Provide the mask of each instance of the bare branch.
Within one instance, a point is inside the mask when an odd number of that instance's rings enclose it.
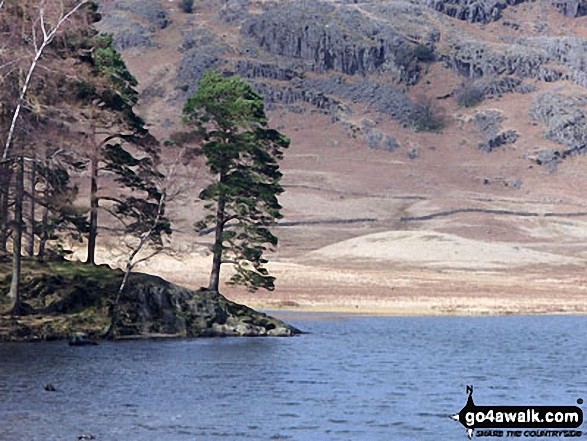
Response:
[[[149,260],[162,252],[164,250],[161,248],[159,248],[155,250],[150,254],[149,255],[137,260],[133,263],[133,268],[140,264],[145,262]]]
[[[47,31],[45,24],[44,13],[44,4],[40,7],[39,12],[39,16],[40,24],[43,35],[43,37],[44,41],[47,41],[49,37]]]
[[[42,55],[45,49],[53,40],[61,26],[75,13],[84,5],[91,0],[82,0],[66,14],[62,13],[56,25],[48,32],[44,22],[44,10],[42,5],[40,9],[40,16],[41,26],[43,33],[43,43],[36,49],[35,54],[28,71],[19,96],[17,105],[14,112],[9,131],[5,144],[2,159],[5,160],[9,155],[17,121],[29,87],[33,74]]]

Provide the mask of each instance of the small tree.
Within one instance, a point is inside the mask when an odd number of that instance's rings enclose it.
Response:
[[[446,117],[444,108],[438,106],[432,99],[425,96],[418,96],[416,99],[416,110],[412,116],[412,128],[418,132],[441,132],[447,125]]]
[[[476,84],[472,81],[467,81],[460,84],[456,91],[457,102],[460,107],[470,108],[475,106],[479,104],[483,101],[484,97],[483,86]]]
[[[414,55],[417,60],[423,62],[429,63],[435,60],[434,48],[424,44],[418,44],[414,50]]]
[[[179,5],[180,9],[184,12],[187,13],[191,13],[193,12],[193,8],[194,0],[180,0]]]
[[[211,213],[203,220],[196,223],[196,228],[201,231],[210,226],[214,227],[213,261],[210,278],[209,290],[218,292],[221,265],[225,263],[234,264],[236,271],[228,283],[245,285],[251,292],[259,288],[274,290],[274,279],[264,266],[267,262],[263,255],[267,248],[276,246],[277,238],[268,230],[281,216],[277,196],[284,191],[280,184],[281,173],[277,161],[282,158],[282,150],[289,146],[290,140],[277,131],[268,128],[262,97],[245,81],[237,77],[224,78],[216,73],[206,73],[200,83],[198,92],[188,100],[184,108],[184,119],[186,123],[195,126],[205,141],[197,153],[205,157],[207,165],[215,180],[200,193],[200,199],[207,202],[205,206]]]

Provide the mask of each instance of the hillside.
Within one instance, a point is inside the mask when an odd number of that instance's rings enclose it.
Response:
[[[293,306],[421,313],[587,312],[583,296],[587,213],[584,191],[587,186],[585,149],[587,144],[587,3],[578,0],[394,1],[291,1],[205,0],[197,3],[194,14],[182,13],[176,1],[152,0],[103,1],[101,29],[112,33],[131,70],[140,82],[140,112],[160,139],[180,128],[181,109],[207,68],[246,77],[264,95],[272,124],[293,140],[282,164],[286,192],[280,197],[286,219],[276,231],[281,243],[270,268],[278,278],[276,292],[251,294],[230,290],[232,298],[262,307]],[[200,211],[195,192],[172,209],[176,227],[173,257],[157,258],[148,270],[194,288],[205,284],[208,261],[205,248],[210,239],[189,232]],[[207,180],[203,171],[186,169],[178,183],[197,189]],[[114,254],[103,240],[101,259],[111,259]],[[445,216],[420,217],[445,212]]]

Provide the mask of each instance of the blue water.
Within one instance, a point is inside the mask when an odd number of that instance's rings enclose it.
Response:
[[[566,316],[461,318],[351,317],[287,314],[289,322],[310,333],[295,338],[211,339],[104,343],[95,347],[70,347],[63,343],[0,344],[0,441],[40,440],[75,440],[80,434],[92,434],[97,441],[235,440],[423,440],[466,440],[464,427],[447,417],[459,411],[466,402],[465,385],[474,384],[476,404],[529,405],[575,405],[578,398],[587,399],[587,318]],[[50,381],[58,391],[48,393],[43,387]]]

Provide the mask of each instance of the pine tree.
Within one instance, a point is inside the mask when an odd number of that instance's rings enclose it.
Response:
[[[100,192],[99,181],[104,172],[113,174],[115,179],[124,189],[132,191],[140,190],[148,193],[149,197],[156,197],[153,182],[159,177],[156,168],[158,159],[157,142],[146,129],[144,121],[132,110],[138,100],[137,81],[128,70],[123,60],[114,47],[112,37],[108,35],[96,35],[86,42],[86,56],[81,57],[85,70],[74,84],[75,97],[82,110],[77,118],[84,122],[87,128],[85,133],[89,148],[90,188],[90,208],[87,263],[95,264],[95,254],[98,231],[98,212],[101,207],[120,219],[126,212],[120,207],[129,204],[128,196],[106,195]],[[109,201],[109,207],[103,204]]]
[[[262,97],[245,81],[237,77],[225,78],[216,73],[207,73],[200,82],[198,91],[188,100],[184,108],[184,119],[186,123],[195,127],[204,141],[197,153],[205,157],[208,168],[215,180],[199,194],[210,214],[195,226],[201,231],[211,226],[214,230],[213,260],[209,289],[218,292],[221,265],[225,263],[233,264],[236,271],[228,283],[245,285],[251,291],[261,288],[274,290],[274,279],[264,266],[268,261],[263,257],[265,251],[277,246],[277,239],[268,228],[282,217],[277,197],[283,190],[280,184],[281,174],[278,164],[284,149],[289,146],[289,139],[275,130],[268,128]]]

